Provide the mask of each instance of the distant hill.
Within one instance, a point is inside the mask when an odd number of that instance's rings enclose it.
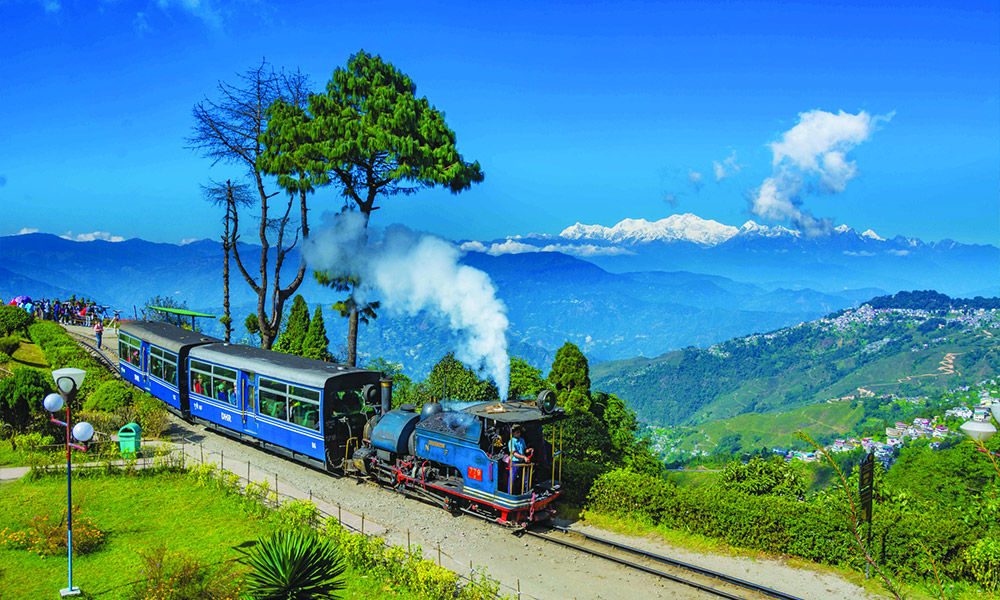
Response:
[[[595,388],[622,396],[648,423],[671,426],[696,424],[751,413],[782,412],[822,401],[871,393],[919,394],[923,390],[955,387],[994,375],[1000,368],[1000,309],[960,308],[939,312],[940,296],[924,294],[933,310],[913,308],[914,294],[903,294],[880,300],[880,306],[903,305],[907,307],[873,309],[870,305],[839,311],[823,319],[762,334],[740,337],[702,349],[691,347],[652,359],[638,358],[592,365],[591,378]],[[967,306],[970,302],[949,300],[948,306]],[[995,299],[972,302],[986,305]]]
[[[705,346],[753,331],[778,328],[855,305],[885,291],[871,288],[824,293],[808,289],[769,289],[723,277],[684,272],[647,272],[611,273],[585,260],[555,252],[499,255],[467,251],[461,262],[488,273],[507,307],[511,325],[508,336],[510,351],[547,371],[557,348],[570,339],[595,362],[639,355],[652,356],[689,345]],[[0,241],[0,299],[18,295],[67,297],[75,293],[124,310],[126,316],[142,310],[145,300],[161,295],[186,302],[191,309],[222,315],[222,253],[218,242],[204,240],[184,245],[161,244],[135,239],[122,242],[75,242],[45,233],[3,237]],[[359,331],[359,353],[362,359],[380,357],[401,363],[408,374],[421,378],[443,355],[455,348],[455,334],[442,319],[426,313],[412,317],[384,313]],[[256,310],[256,299],[234,267],[231,280],[233,314],[239,339],[244,316]],[[308,277],[299,290],[313,309],[317,306],[329,307],[341,297]],[[346,321],[329,312],[325,318],[332,349],[335,353],[346,336]],[[260,246],[240,245],[246,265],[259,262]],[[283,280],[290,280],[299,257],[294,252],[287,257]],[[203,322],[209,333],[219,334],[222,326],[213,320]]]

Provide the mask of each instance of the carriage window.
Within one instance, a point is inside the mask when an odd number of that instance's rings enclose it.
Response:
[[[288,420],[287,411],[287,384],[274,381],[261,377],[259,387],[259,397],[260,413],[267,416],[286,421]]]
[[[316,390],[288,384],[271,380],[261,377],[259,387],[259,408],[261,414],[286,421],[299,426],[318,431],[320,426],[319,411],[320,392]]]
[[[157,347],[152,346],[150,350],[150,374],[154,377],[172,385],[177,386],[176,376],[177,372],[177,355]]]
[[[223,402],[231,404],[236,403],[234,388],[236,381],[236,371],[232,369],[199,361],[191,360],[191,376],[190,388],[192,392]]]
[[[120,360],[124,360],[128,363],[136,367],[141,369],[141,359],[140,354],[142,341],[123,332],[119,332],[118,338],[119,340],[119,347],[118,352]]]

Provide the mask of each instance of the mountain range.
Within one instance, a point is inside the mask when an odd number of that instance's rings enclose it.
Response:
[[[841,224],[826,235],[812,236],[781,226],[765,226],[749,220],[739,228],[687,213],[652,222],[641,219],[626,219],[611,227],[576,223],[556,236],[536,234],[486,241],[462,241],[462,248],[497,255],[515,253],[556,252],[578,256],[613,272],[661,270],[717,275],[772,288],[810,288],[827,292],[849,288],[879,287],[891,292],[906,289],[933,289],[955,296],[1000,295],[1000,250],[996,246],[964,244],[947,239],[931,243],[901,235],[886,240],[870,229],[862,232]]]
[[[931,245],[908,237],[885,241],[870,231],[859,234],[843,227],[823,239],[813,239],[789,229],[748,223],[738,228],[688,215],[677,215],[661,221],[626,220],[612,227],[576,224],[556,236],[532,235],[488,242],[461,241],[462,263],[488,273],[508,311],[510,352],[547,371],[556,349],[568,340],[577,344],[593,362],[644,356],[653,357],[687,346],[703,347],[738,336],[797,324],[899,289],[939,288],[967,295],[997,295],[1000,252],[996,247],[939,242]],[[135,317],[153,296],[171,297],[196,310],[222,315],[222,253],[218,241],[203,240],[181,245],[148,242],[143,240],[75,242],[46,233],[0,237],[0,299],[25,294],[35,297],[89,296]],[[401,363],[408,374],[419,378],[456,344],[457,336],[437,314],[401,315],[384,313],[360,331],[359,348],[361,359],[381,357]],[[244,316],[256,311],[256,298],[234,267],[231,271],[232,309],[239,339]],[[342,297],[307,276],[299,291],[311,306],[329,307]],[[335,354],[346,335],[346,322],[329,311],[325,320]],[[240,245],[245,264],[259,265],[260,246]],[[282,281],[290,281],[300,258],[294,251],[286,260]],[[215,320],[202,322],[210,333],[222,332]]]

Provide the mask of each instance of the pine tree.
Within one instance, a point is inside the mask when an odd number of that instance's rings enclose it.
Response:
[[[302,344],[300,355],[309,358],[324,360],[330,360],[332,357],[328,350],[329,342],[326,334],[324,321],[322,315],[322,307],[317,307],[311,323],[309,325],[307,334]]]
[[[580,411],[589,411],[591,402],[590,393],[589,365],[586,358],[576,345],[567,341],[557,352],[548,379],[555,389],[559,405],[565,408],[568,413]]]
[[[379,56],[367,54],[362,50],[350,57],[346,67],[337,67],[324,93],[310,95],[307,109],[288,101],[280,101],[270,108],[272,117],[263,138],[267,142],[263,160],[268,172],[284,177],[278,180],[291,193],[332,182],[338,185],[348,205],[356,207],[364,217],[365,229],[377,202],[396,195],[409,195],[427,187],[441,186],[456,194],[483,180],[484,175],[478,162],[467,162],[457,150],[455,133],[447,126],[442,113],[424,97],[416,97],[416,86],[409,76]],[[358,305],[354,292],[359,283],[350,276],[323,275],[336,290],[350,293],[339,309],[349,320],[347,363],[355,367],[358,325],[366,308],[374,319],[376,305]]]
[[[303,355],[303,346],[311,325],[308,312],[309,308],[302,295],[296,295],[287,320],[286,327],[272,349],[289,354]]]

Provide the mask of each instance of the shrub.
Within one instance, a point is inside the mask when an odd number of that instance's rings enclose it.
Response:
[[[133,392],[132,387],[122,381],[114,380],[103,382],[98,389],[87,398],[82,408],[87,411],[92,411],[96,410],[108,412],[114,412],[131,404],[133,400]]]
[[[42,399],[53,390],[48,381],[44,376],[43,372],[32,368],[23,367],[15,370],[13,376],[0,380],[0,420],[11,426],[13,430],[18,432],[26,430],[33,416],[39,414],[42,409]]]
[[[993,538],[983,538],[965,550],[965,557],[968,575],[986,590],[991,592],[997,589],[1000,579],[1000,540]]]
[[[0,533],[0,546],[16,549],[24,549],[42,556],[65,554],[67,550],[67,535],[66,512],[64,508],[58,519],[45,515],[34,517],[24,530],[12,530],[6,529]],[[83,515],[79,507],[73,506],[73,550],[75,555],[83,555],[96,551],[104,541],[104,534],[94,524],[90,518]]]
[[[135,420],[142,428],[144,437],[159,438],[168,426],[168,413],[161,401],[146,393],[133,391],[133,394],[134,402],[132,406],[132,411],[135,416]]]
[[[593,485],[588,496],[592,509],[621,518],[635,518],[654,525],[660,521],[676,494],[676,485],[659,478],[637,473],[627,469],[616,469],[599,477]]]
[[[0,338],[0,353],[12,356],[20,344],[20,339],[16,336],[8,336]]]
[[[47,446],[55,445],[55,438],[50,435],[46,435],[36,432],[29,433],[13,436],[13,442],[15,447],[20,450],[35,451]]]
[[[0,334],[5,336],[18,331],[27,331],[29,326],[34,322],[33,316],[17,306],[3,305],[0,308]]]
[[[140,558],[139,579],[132,587],[130,598],[137,600],[155,599],[160,600],[221,600],[242,597],[242,590],[236,573],[233,569],[232,563],[226,562],[210,566],[205,564],[196,558],[169,553],[163,544],[150,550],[137,552]]]
[[[0,352],[0,364],[9,362],[11,360],[11,356],[6,353],[2,352]]]
[[[329,537],[320,537],[311,530],[295,529],[276,530],[269,538],[261,539],[259,544],[248,550],[239,550],[244,555],[239,561],[251,569],[246,576],[246,585],[250,596],[259,600],[326,600],[339,598],[345,586],[344,574],[346,567],[338,547]]]
[[[562,479],[561,483],[563,490],[562,501],[577,506],[582,506],[586,501],[588,492],[597,478],[608,470],[601,465],[583,461],[563,460],[562,469]]]

